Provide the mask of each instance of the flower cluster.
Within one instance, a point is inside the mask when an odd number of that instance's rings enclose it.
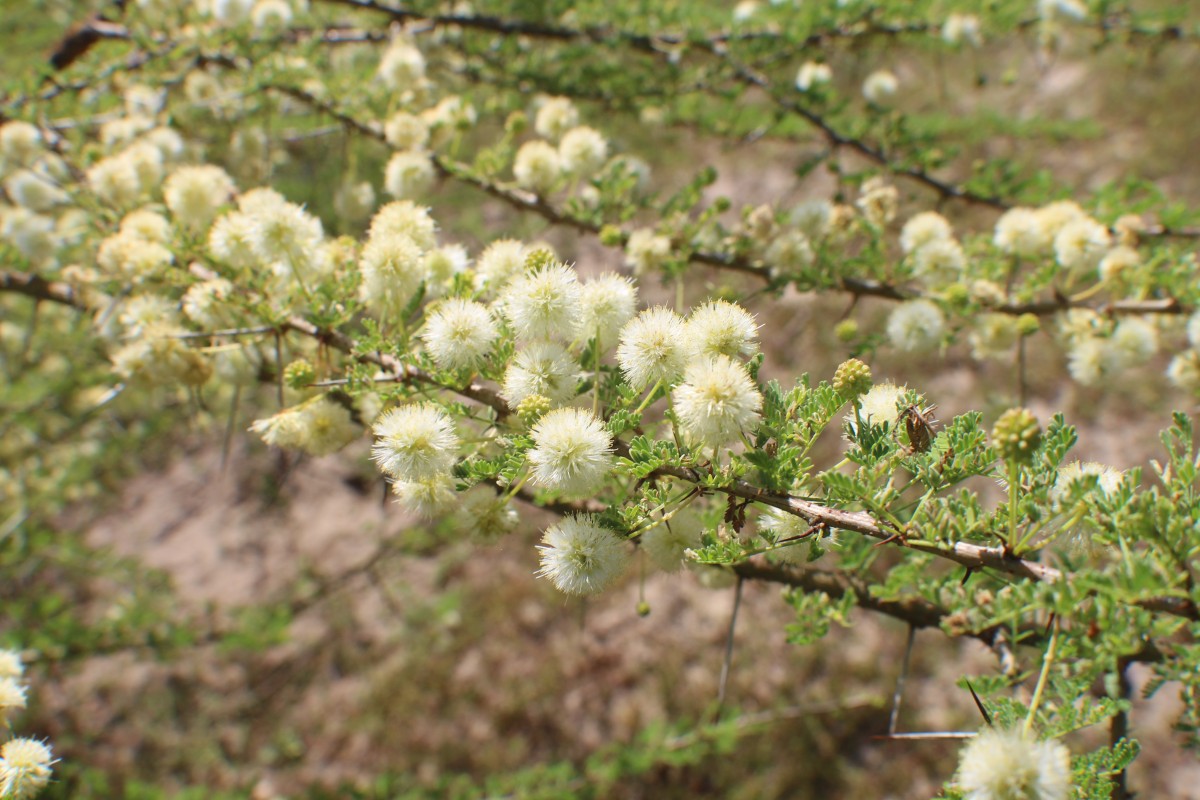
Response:
[[[31,800],[47,786],[52,774],[52,766],[55,762],[49,744],[31,738],[13,737],[0,745],[0,797],[13,800]],[[25,708],[27,689],[22,682],[24,667],[19,653],[12,650],[0,650],[0,721],[6,728],[11,729],[14,715]]]

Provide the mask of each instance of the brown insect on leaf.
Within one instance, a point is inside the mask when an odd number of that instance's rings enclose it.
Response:
[[[911,448],[913,452],[927,452],[931,447],[934,434],[933,428],[938,423],[933,413],[937,406],[922,408],[915,405],[909,405],[901,414],[904,421]]]
[[[727,505],[724,516],[724,522],[732,526],[736,533],[740,533],[746,522],[746,515],[745,511],[746,503],[739,503],[734,496],[729,496]]]

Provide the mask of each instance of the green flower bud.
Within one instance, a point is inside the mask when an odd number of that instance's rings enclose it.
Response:
[[[859,325],[856,319],[850,318],[840,321],[835,327],[834,332],[839,341],[846,342],[852,341],[859,335]]]
[[[993,444],[1001,457],[1008,462],[1020,464],[1029,464],[1032,460],[1033,454],[1040,444],[1042,434],[1039,422],[1032,412],[1024,408],[1015,408],[1004,412],[997,421],[992,431]]]
[[[518,405],[516,410],[518,416],[526,425],[531,426],[537,422],[543,416],[551,410],[552,402],[549,398],[538,394],[533,394],[524,398]]]
[[[599,239],[604,246],[611,247],[621,246],[623,237],[621,230],[618,226],[609,224],[602,227],[599,233]]]
[[[1019,316],[1017,320],[1017,326],[1019,334],[1023,337],[1032,335],[1040,330],[1040,321],[1037,316],[1031,313],[1026,313]]]
[[[540,270],[553,264],[556,260],[553,252],[546,248],[537,248],[528,253],[525,260],[525,268],[526,272],[534,272]]]
[[[312,384],[316,379],[316,372],[312,364],[302,358],[288,364],[284,370],[284,382],[293,389],[303,389]]]
[[[833,380],[833,388],[841,395],[849,400],[854,401],[870,390],[873,382],[870,367],[858,359],[852,358],[840,364],[835,373]]]
[[[514,137],[519,135],[525,131],[528,126],[528,116],[522,111],[513,111],[507,118],[505,124],[505,133]]]
[[[651,610],[650,605],[644,601],[640,601],[637,606],[637,614],[641,617],[646,617],[650,614]]]

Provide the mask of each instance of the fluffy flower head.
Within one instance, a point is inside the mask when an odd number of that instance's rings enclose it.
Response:
[[[637,297],[636,289],[630,279],[611,273],[607,273],[583,284],[580,295],[581,314],[580,329],[583,335],[589,338],[598,336],[602,345],[613,343],[619,331],[634,315]]]
[[[386,167],[384,185],[387,192],[398,199],[410,199],[419,198],[426,194],[433,185],[435,174],[431,159],[427,154],[416,151],[401,151],[393,154]]]
[[[612,438],[601,421],[587,411],[569,407],[552,410],[542,416],[532,431],[534,446],[527,454],[534,482],[543,487],[570,495],[585,495],[597,491],[613,467]]]
[[[723,300],[717,300],[705,304],[693,310],[686,324],[685,339],[690,358],[702,358],[723,355],[733,358],[746,358],[757,352],[757,327],[754,316],[741,307]]]
[[[44,743],[30,738],[12,738],[0,748],[0,796],[12,800],[29,800],[37,795],[49,782],[54,761],[50,748]]]
[[[674,409],[678,417],[682,433],[701,447],[715,449],[735,441],[758,422],[763,399],[744,367],[724,355],[693,362],[686,370],[683,383],[676,388],[674,395]]]
[[[904,254],[910,254],[929,243],[953,238],[953,232],[949,222],[940,213],[929,211],[917,214],[909,219],[902,228],[899,241]]]
[[[593,515],[583,514],[565,517],[557,524],[547,529],[539,546],[541,567],[537,576],[549,578],[560,591],[569,594],[583,595],[600,593],[617,579],[624,570],[629,559],[628,550],[623,540],[611,530],[601,527]]]
[[[568,131],[576,127],[578,123],[578,111],[570,99],[566,97],[549,97],[543,101],[535,117],[534,127],[537,134],[548,139],[556,141]]]
[[[576,332],[581,312],[581,288],[574,270],[562,263],[551,263],[536,271],[516,277],[507,287],[502,298],[501,310],[518,336],[525,339],[570,340]]]
[[[829,83],[832,79],[832,70],[828,64],[810,61],[805,63],[799,68],[795,82],[796,88],[802,92],[808,92],[815,86]]]
[[[1066,800],[1070,794],[1070,754],[1066,747],[1057,741],[1038,741],[1027,736],[1018,729],[1002,730],[987,728],[979,733],[963,750],[957,775],[957,781],[967,800]]]
[[[591,127],[581,126],[569,130],[562,138],[559,144],[559,152],[562,168],[569,175],[586,178],[596,173],[606,161],[608,153],[608,144],[604,136]]]
[[[617,354],[618,363],[630,384],[639,389],[658,381],[671,384],[683,372],[688,356],[685,339],[686,324],[682,318],[672,310],[664,307],[655,307],[643,311],[622,329]]]
[[[626,245],[626,264],[633,268],[635,274],[639,276],[659,268],[667,262],[671,254],[671,243],[669,238],[663,235],[657,234],[651,229],[638,229],[631,233]]]
[[[448,473],[456,459],[459,441],[450,418],[439,407],[423,404],[414,404],[397,407],[382,414],[374,423],[373,430],[377,438],[372,450],[372,457],[382,472],[398,480],[414,482],[426,480]]]
[[[207,228],[216,216],[218,209],[229,200],[236,188],[228,174],[219,167],[211,165],[179,167],[166,179],[163,190],[165,202],[179,223],[192,230],[202,230]]]
[[[561,404],[571,399],[575,394],[578,366],[562,345],[555,342],[535,342],[518,351],[506,370],[501,393],[511,408],[516,409],[520,403],[528,397],[538,394],[547,398],[554,404]]]
[[[422,338],[428,351],[436,364],[445,369],[459,369],[473,366],[489,354],[498,335],[497,326],[489,310],[483,304],[455,297],[444,302],[428,316]]]
[[[518,185],[539,195],[548,193],[557,185],[564,172],[562,161],[558,150],[548,142],[541,140],[535,140],[523,144],[516,154],[513,166],[513,174]]]
[[[902,303],[895,308],[889,317],[887,324],[887,332],[893,346],[906,351],[920,351],[932,349],[940,343],[945,327],[944,317],[938,306],[929,300],[919,299]]]

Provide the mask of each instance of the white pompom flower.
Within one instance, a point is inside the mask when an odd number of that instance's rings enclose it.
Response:
[[[917,214],[908,220],[902,228],[899,241],[904,254],[910,254],[924,246],[933,242],[953,238],[953,233],[950,224],[942,215],[936,212],[926,211]]]
[[[636,275],[640,276],[660,268],[671,258],[671,242],[668,237],[657,233],[651,229],[638,229],[631,233],[626,244],[626,265],[631,267]]]
[[[25,687],[12,677],[0,678],[0,723],[10,727],[13,715],[25,709],[27,704],[27,693]]]
[[[557,141],[568,131],[577,126],[579,117],[577,109],[568,97],[549,97],[544,99],[539,108],[535,117],[534,128],[538,135],[550,140]]]
[[[532,469],[532,480],[539,486],[568,495],[577,496],[590,494],[599,490],[613,466],[612,437],[601,421],[588,411],[575,408],[559,408],[545,413],[531,431],[534,447],[526,454]]]
[[[392,485],[392,493],[396,495],[398,504],[410,511],[428,519],[436,518],[451,512],[456,508],[459,496],[456,492],[454,482],[449,475],[440,474],[418,481],[395,481]]]
[[[403,151],[424,149],[428,142],[430,134],[427,122],[421,117],[402,111],[389,118],[384,127],[384,133],[387,143],[395,149]]]
[[[624,571],[629,559],[628,549],[623,539],[611,530],[600,526],[594,515],[582,514],[566,517],[545,531],[541,545],[539,577],[549,578],[559,590],[567,594],[582,595],[597,594],[612,584]]]
[[[0,796],[10,800],[30,800],[48,785],[52,772],[52,766],[55,762],[50,747],[43,742],[28,738],[12,738],[0,748]]]
[[[1067,800],[1071,791],[1070,753],[1064,745],[1054,740],[1038,741],[1017,729],[1005,730],[986,728],[970,741],[963,750],[956,779],[959,787],[963,790],[965,800]]]
[[[539,140],[524,143],[516,154],[513,166],[513,174],[518,185],[539,195],[547,194],[555,188],[563,176],[563,164],[558,150],[548,142]]]
[[[558,151],[563,171],[569,175],[581,178],[588,178],[598,172],[605,163],[608,156],[608,142],[599,132],[589,126],[581,126],[569,130],[561,139]]]
[[[426,61],[420,50],[408,42],[399,40],[392,43],[381,58],[377,73],[380,79],[389,89],[402,91],[410,89],[424,77],[426,68]]]
[[[810,61],[805,63],[799,68],[795,82],[796,88],[802,92],[807,92],[816,86],[830,83],[832,79],[832,71],[830,66],[824,63]]]
[[[380,208],[373,218],[367,234],[372,237],[388,234],[400,234],[408,236],[423,250],[429,250],[436,246],[437,227],[427,208],[421,207],[408,200],[399,200],[387,204]]]
[[[1038,253],[1044,246],[1038,214],[1033,208],[1017,207],[1007,211],[998,219],[994,229],[993,244],[1003,252],[1019,256],[1030,256]]]
[[[8,649],[0,649],[0,679],[8,678],[16,680],[20,679],[24,673],[24,667],[21,654],[19,651]]]
[[[399,151],[393,155],[386,166],[384,185],[387,192],[397,199],[413,199],[420,198],[427,194],[434,183],[435,171],[430,156],[426,153],[415,151]]]
[[[677,572],[682,568],[687,560],[687,551],[700,545],[704,527],[700,514],[694,509],[689,507],[679,511],[668,520],[659,523],[644,531],[639,538],[640,545],[654,564],[665,572]]]
[[[694,309],[688,319],[685,330],[685,339],[689,359],[696,358],[700,359],[722,355],[732,358],[748,358],[757,352],[757,326],[754,316],[738,305],[722,300],[716,300],[704,304]]]
[[[542,395],[556,405],[565,403],[576,395],[578,365],[562,345],[555,342],[535,342],[518,351],[505,372],[501,393],[511,408],[516,409],[523,400],[532,395]]]
[[[862,93],[865,99],[873,105],[882,106],[888,103],[895,95],[899,86],[899,81],[891,71],[884,69],[873,72],[867,76],[862,85]]]
[[[179,167],[167,177],[163,190],[164,200],[177,221],[184,227],[194,231],[206,230],[212,222],[221,206],[228,202],[236,190],[233,180],[222,168],[211,165]]]
[[[447,474],[456,460],[459,440],[455,433],[452,420],[438,407],[426,404],[412,404],[398,407],[383,413],[372,426],[376,441],[372,449],[372,457],[382,472],[399,481],[417,482]]]
[[[1053,243],[1056,260],[1060,265],[1069,270],[1090,270],[1095,269],[1112,245],[1112,238],[1107,228],[1089,217],[1079,217],[1068,222],[1056,233]]]
[[[557,340],[570,341],[577,332],[581,314],[581,288],[575,271],[563,263],[551,263],[536,271],[516,277],[506,288],[501,300],[500,309],[518,337],[528,340]]]
[[[490,353],[499,333],[496,323],[487,307],[477,302],[459,298],[445,300],[428,316],[421,336],[430,355],[438,366],[444,369],[456,369],[474,367]]]
[[[363,280],[360,289],[360,295],[370,309],[381,315],[398,314],[404,309],[427,276],[424,270],[424,253],[416,241],[406,234],[396,233],[370,235],[363,249],[359,264]]]
[[[966,265],[966,256],[960,244],[952,238],[948,238],[929,242],[916,249],[912,256],[914,274],[925,282],[936,285],[950,283],[961,277]]]
[[[899,415],[898,405],[908,389],[891,382],[874,384],[859,401],[858,417],[852,409],[845,417],[845,421],[852,433],[857,431],[857,419],[859,416],[865,422],[876,426],[886,424],[894,426]]]
[[[723,355],[694,362],[687,367],[683,382],[674,391],[674,408],[683,435],[701,447],[714,450],[733,442],[755,427],[759,420],[763,398],[743,366]]]
[[[502,239],[491,242],[476,259],[475,269],[481,284],[495,289],[503,286],[524,271],[526,257],[528,253],[528,247],[521,241],[510,239]]]
[[[622,327],[634,316],[637,300],[637,291],[631,280],[621,275],[606,273],[583,284],[580,293],[581,316],[580,321],[580,331],[586,338],[598,338],[602,348],[613,343]]]
[[[918,352],[932,349],[940,344],[945,330],[945,319],[939,307],[929,300],[919,299],[900,304],[892,311],[887,323],[887,332],[892,345],[900,350]]]
[[[462,496],[459,518],[461,524],[467,532],[486,542],[496,541],[516,529],[519,522],[519,516],[511,501],[504,499],[490,486],[477,485]]]
[[[617,354],[618,363],[628,382],[636,388],[640,389],[659,381],[669,384],[674,382],[682,373],[687,363],[688,353],[685,339],[686,323],[676,312],[664,307],[655,307],[643,311],[622,329]]]

